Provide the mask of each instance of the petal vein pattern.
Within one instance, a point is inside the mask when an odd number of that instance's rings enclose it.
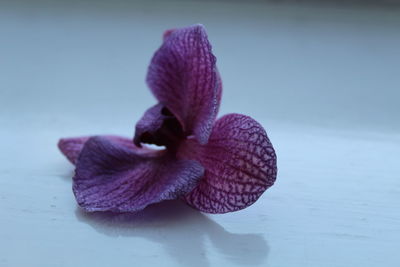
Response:
[[[199,161],[205,169],[204,177],[200,181],[198,186],[191,192],[185,196],[186,202],[195,208],[205,212],[214,213],[224,213],[239,210],[247,207],[255,202],[267,188],[273,185],[276,179],[277,169],[276,155],[271,143],[265,131],[262,126],[250,117],[238,114],[229,114],[217,120],[207,145],[202,145],[193,140],[188,140],[181,146],[178,157],[194,159]]]
[[[221,96],[222,84],[216,66],[216,59],[211,50],[211,46],[208,40],[204,27],[200,24],[186,28],[173,30],[166,36],[163,44],[155,54],[148,69],[147,82],[151,90],[161,104],[166,106],[178,119],[182,125],[186,135],[194,135],[201,145],[206,143],[211,132],[217,113]]]

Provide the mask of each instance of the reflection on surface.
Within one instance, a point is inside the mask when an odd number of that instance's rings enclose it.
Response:
[[[109,213],[86,213],[78,208],[76,211],[76,215],[79,220],[89,224],[99,232],[111,236],[118,237],[122,236],[129,237],[140,237],[162,244],[166,250],[177,262],[183,266],[209,266],[207,255],[207,249],[205,243],[205,238],[209,238],[216,249],[224,257],[236,264],[257,265],[265,262],[269,249],[266,241],[261,234],[236,234],[228,232],[221,226],[203,214],[190,208],[180,201],[165,201],[165,202],[153,205],[140,212],[133,214],[125,213],[121,214]]]

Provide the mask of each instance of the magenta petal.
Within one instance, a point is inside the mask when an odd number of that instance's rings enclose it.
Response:
[[[191,192],[185,196],[186,202],[195,208],[208,213],[224,213],[239,210],[247,207],[255,202],[267,188],[273,185],[275,181],[277,173],[276,156],[272,145],[268,138],[266,133],[262,126],[250,117],[238,114],[229,114],[216,121],[214,128],[207,145],[200,145],[194,140],[189,140],[184,143],[180,149],[179,157],[194,159],[199,161],[205,169],[204,178],[200,180],[199,185]]]
[[[211,132],[218,110],[222,88],[222,84],[216,68],[216,59],[211,50],[211,46],[208,40],[204,27],[201,25],[195,25],[190,27],[172,30],[167,32],[164,36],[164,41],[162,45],[155,54],[148,69],[147,82],[151,90],[161,104],[165,105],[177,118],[180,122],[186,135],[194,135],[201,145],[206,143]]]
[[[178,198],[190,191],[197,185],[198,179],[202,177],[204,169],[198,162],[191,160],[179,160],[165,151],[155,151],[145,154],[138,154],[135,150],[128,148],[120,143],[103,137],[92,137],[86,143],[77,162],[76,173],[73,179],[73,190],[79,205],[87,211],[105,211],[128,212],[141,210],[150,204],[159,202],[163,200]]]
[[[67,158],[71,163],[75,165],[79,155],[84,146],[87,141],[92,136],[84,136],[86,137],[81,137],[63,138],[59,140],[58,145],[58,146],[60,150]],[[122,145],[127,146],[125,147],[130,148],[134,149],[135,147],[130,139],[122,137],[116,136],[108,135],[102,137],[119,143]]]

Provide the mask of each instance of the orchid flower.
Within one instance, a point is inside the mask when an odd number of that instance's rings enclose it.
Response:
[[[277,171],[275,151],[263,127],[252,118],[239,114],[228,114],[216,120],[222,93],[222,85],[220,76],[217,70],[215,57],[203,26],[195,25],[189,27],[165,31],[163,38],[163,43],[153,57],[148,69],[147,84],[158,101],[156,105],[148,109],[136,125],[136,131],[133,139],[114,136],[100,136],[69,138],[60,139],[58,145],[63,154],[76,166],[73,182],[73,191],[79,205],[86,211],[136,212],[151,204],[171,199],[181,199],[194,208],[207,213],[223,213],[235,211],[245,208],[252,204],[275,182]],[[152,144],[165,147],[165,149],[157,150],[142,144]]]

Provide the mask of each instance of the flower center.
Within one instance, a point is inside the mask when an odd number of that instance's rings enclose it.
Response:
[[[177,146],[180,141],[185,138],[182,126],[176,117],[172,113],[169,109],[160,105],[155,107],[150,111],[149,116],[144,116],[146,122],[142,124],[138,124],[136,128],[136,132],[134,140],[135,144],[140,147],[141,143],[150,144],[154,144],[158,146],[164,146],[170,150]]]

